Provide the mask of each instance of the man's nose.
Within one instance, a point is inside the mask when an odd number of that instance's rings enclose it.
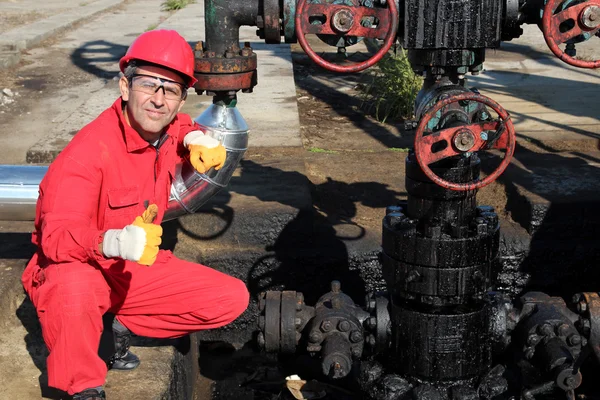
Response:
[[[164,86],[161,85],[156,91],[152,97],[151,100],[152,98],[153,103],[158,104],[156,105],[163,104],[164,104],[165,100],[165,91]]]

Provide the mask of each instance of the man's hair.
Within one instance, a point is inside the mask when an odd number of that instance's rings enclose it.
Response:
[[[137,70],[137,68],[141,65],[138,65],[138,61],[136,60],[131,60],[127,65],[123,73],[123,74],[128,81],[131,86],[132,79],[135,74],[136,74]]]

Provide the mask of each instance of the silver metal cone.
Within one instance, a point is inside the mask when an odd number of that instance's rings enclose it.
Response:
[[[212,104],[194,121],[205,128],[205,133],[219,141],[225,148],[227,152],[226,160],[224,166],[217,171],[212,169],[205,174],[198,173],[187,160],[176,166],[175,175],[171,189],[171,194],[164,220],[170,220],[188,213],[194,213],[209,199],[229,183],[230,178],[237,167],[247,149],[248,141],[248,125],[237,108],[219,104]]]

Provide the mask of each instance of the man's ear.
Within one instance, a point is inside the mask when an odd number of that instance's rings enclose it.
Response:
[[[122,76],[119,81],[119,86],[121,94],[122,100],[124,101],[128,101],[129,97],[129,83],[127,79],[123,76]]]

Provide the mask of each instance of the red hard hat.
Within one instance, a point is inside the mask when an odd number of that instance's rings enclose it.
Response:
[[[127,65],[131,60],[139,60],[148,62],[169,68],[178,72],[184,75],[188,78],[188,86],[191,87],[198,81],[194,77],[194,64],[195,66],[194,54],[190,46],[183,37],[173,30],[152,30],[142,34],[132,43],[124,57],[120,60],[119,64],[121,72],[124,72]]]

